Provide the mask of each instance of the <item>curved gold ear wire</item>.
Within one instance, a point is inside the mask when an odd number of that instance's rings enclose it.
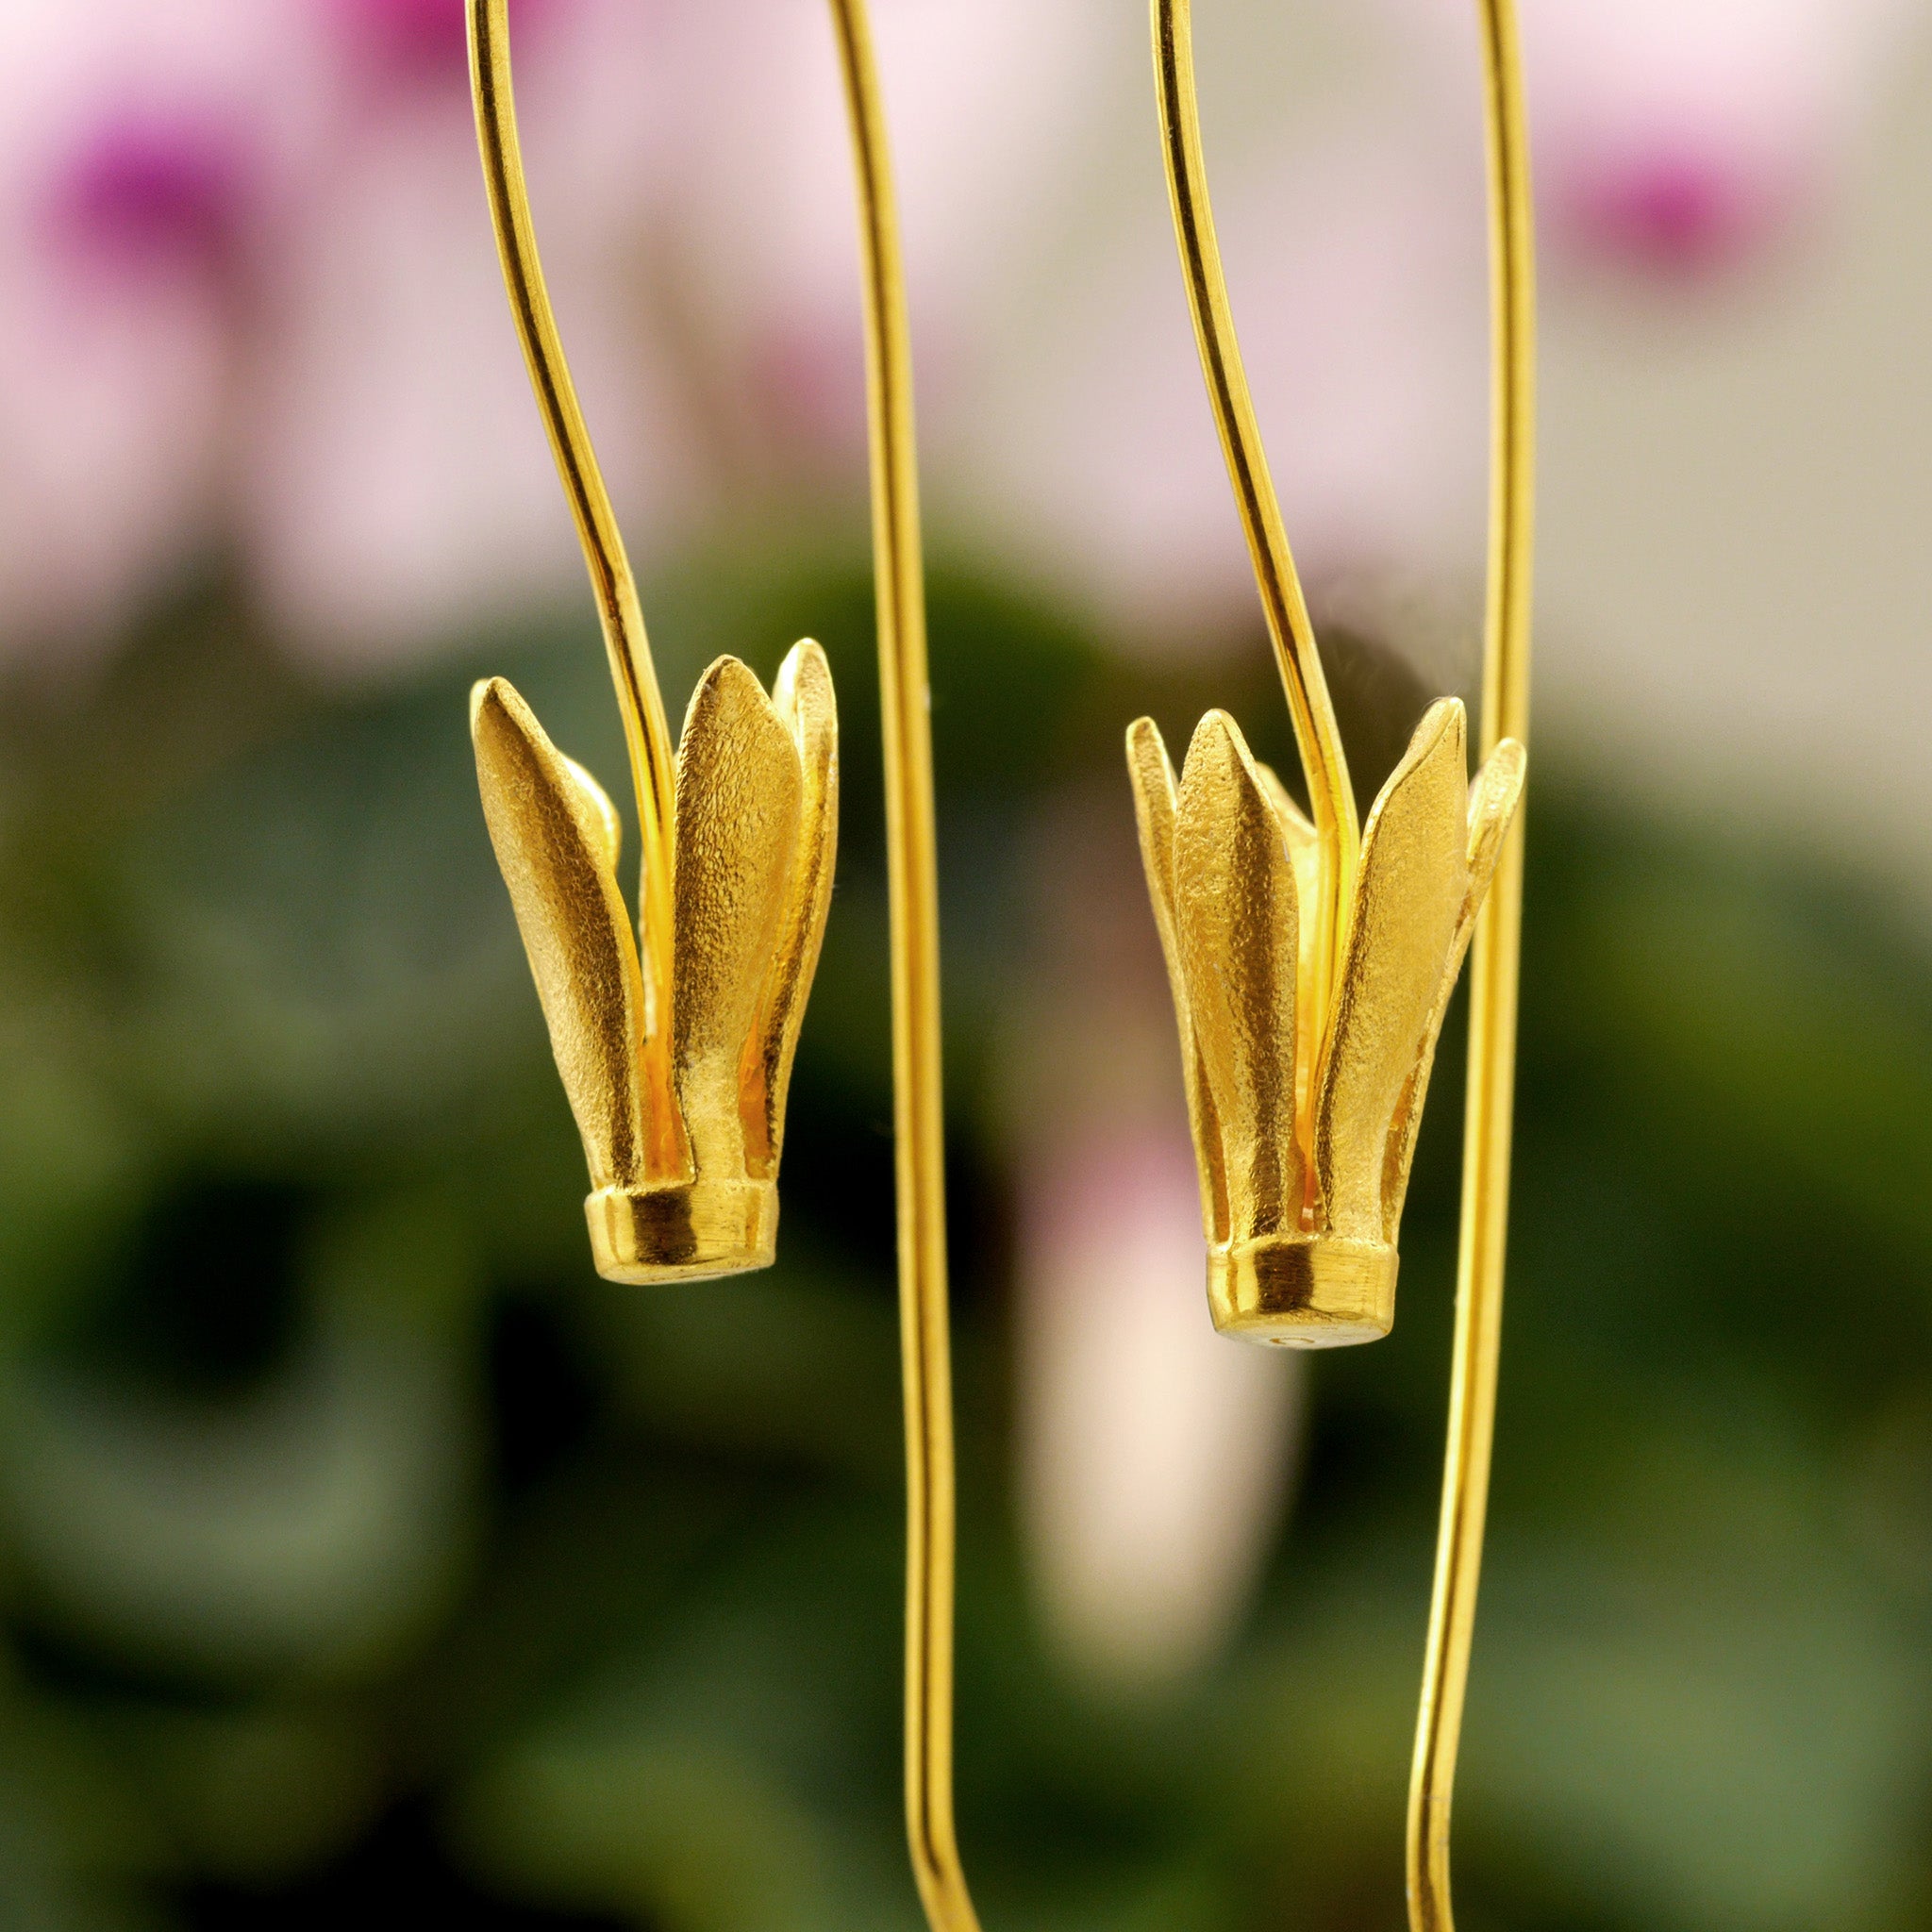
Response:
[[[722,657],[699,681],[675,760],[633,577],[564,358],[535,244],[514,115],[506,0],[470,0],[468,18],[473,93],[489,200],[512,312],[591,577],[625,731],[642,837],[637,942],[616,877],[621,821],[593,778],[554,747],[522,698],[500,677],[476,686],[471,719],[486,818],[517,916],[591,1174],[587,1214],[598,1271],[611,1279],[643,1282],[703,1278],[769,1264],[775,1247],[777,1169],[791,1062],[828,908],[837,820],[836,712],[824,654],[808,640],[790,654],[769,697],[739,660]]]
[[[1484,1539],[1494,1424],[1507,1223],[1524,883],[1523,829],[1519,821],[1506,840],[1474,943],[1456,1321],[1441,1510],[1407,1813],[1407,1886],[1411,1932],[1453,1932],[1450,1866],[1451,1808]],[[1534,211],[1514,0],[1481,0],[1490,207],[1492,336],[1491,510],[1481,732],[1484,748],[1527,738],[1533,589],[1536,323]]]
[[[955,1483],[945,1242],[936,857],[924,600],[910,352],[894,197],[876,72],[864,0],[830,0],[852,130],[860,222],[891,921],[899,1279],[908,1477],[905,1798],[911,1861],[922,1902],[935,1932],[978,1932],[957,1852],[952,1789]],[[571,388],[538,266],[514,133],[505,0],[469,0],[473,82],[491,202],[513,309],[599,599],[631,747],[646,843],[645,941],[672,934],[662,860],[673,852],[683,785],[671,786],[668,743],[634,587]],[[498,817],[527,820],[541,782],[550,823],[496,834],[565,1074],[590,1147],[598,1102],[609,1103],[612,1080],[599,1077],[601,1043],[625,1028],[608,1022],[623,981],[621,948],[610,939],[616,821],[585,774],[553,752],[500,681],[478,691],[521,728],[506,737],[524,763],[498,784]],[[837,770],[830,754],[830,682],[814,645],[777,690],[780,714],[808,721],[807,796],[816,769],[824,831],[819,859],[795,871],[790,903],[823,921]],[[796,1019],[817,950],[810,919],[794,914],[774,984]],[[667,1023],[664,989],[684,987],[669,944],[635,994],[650,1041],[684,1036]],[[767,1117],[781,1116],[790,1045],[783,1045],[765,1084]],[[653,1156],[675,1177],[681,1149],[673,1141]],[[745,710],[755,710],[748,673],[732,680]],[[524,852],[550,861],[534,883]]]
[[[1431,708],[1351,850],[1346,773],[1241,369],[1209,210],[1199,136],[1189,0],[1153,0],[1156,65],[1174,218],[1207,381],[1289,696],[1315,813],[1310,826],[1222,712],[1204,719],[1177,782],[1151,720],[1136,724],[1127,741],[1149,881],[1176,1004],[1208,1237],[1210,1307],[1224,1331],[1307,1347],[1375,1339],[1391,1324],[1402,1196],[1441,1016],[1472,930],[1475,935],[1457,1320],[1441,1522],[1407,1825],[1407,1890],[1413,1932],[1450,1932],[1449,1815],[1480,1563],[1494,1412],[1508,1182],[1523,878],[1519,803],[1524,773],[1533,532],[1534,279],[1532,215],[1513,0],[1479,0],[1486,75],[1493,306],[1492,470],[1480,773],[1464,799],[1461,707],[1447,699]]]
[[[1157,69],[1167,181],[1204,373],[1307,781],[1322,884],[1314,908],[1312,1042],[1320,1046],[1319,1018],[1329,1007],[1332,991],[1330,973],[1359,856],[1360,833],[1354,793],[1310,617],[1290,546],[1248,388],[1222,267],[1202,158],[1189,0],[1156,9]]]

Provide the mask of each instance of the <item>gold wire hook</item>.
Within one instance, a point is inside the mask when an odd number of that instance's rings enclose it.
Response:
[[[1194,71],[1190,0],[1156,0],[1155,24],[1160,121],[1172,211],[1206,381],[1307,778],[1325,887],[1318,911],[1313,951],[1320,964],[1313,988],[1312,1039],[1323,1041],[1333,992],[1333,964],[1341,944],[1361,842],[1357,809],[1314,630],[1291,553],[1251,398],[1229,301],[1206,180]]]
[[[934,1932],[978,1932],[957,1849],[952,1790],[955,1480],[944,1208],[938,906],[926,629],[910,345],[896,210],[876,66],[864,0],[829,0],[853,141],[860,234],[891,923],[897,1228],[908,1486],[905,1798],[911,1868]],[[469,0],[473,80],[491,206],[513,311],[594,585],[628,736],[651,874],[653,853],[668,854],[675,825],[675,769],[632,575],[575,397],[538,264],[517,142],[510,83],[506,0]],[[673,966],[667,952],[654,967],[658,1031],[667,1035]],[[672,932],[668,908],[644,908],[647,938]]]

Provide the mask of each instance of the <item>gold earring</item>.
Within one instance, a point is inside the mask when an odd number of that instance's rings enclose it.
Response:
[[[632,580],[568,379],[538,266],[513,125],[505,0],[469,0],[473,90],[490,199],[511,302],[595,588],[625,722],[644,832],[643,958],[627,969],[628,930],[615,881],[615,817],[588,777],[550,746],[521,702],[498,679],[478,687],[475,707],[486,806],[592,1168],[591,1225],[600,1272],[625,1279],[692,1278],[769,1261],[774,1205],[766,1176],[724,1174],[725,1200],[760,1209],[708,1224],[679,1200],[712,1175],[683,1177],[675,1058],[640,1051],[648,1040],[676,1039],[683,1018],[675,906],[684,772],[674,768]],[[864,0],[829,0],[854,142],[862,272],[891,927],[897,1224],[908,1489],[905,1804],[911,1869],[935,1932],[977,1932],[957,1848],[952,1794],[955,1484],[946,1257],[935,824],[925,616],[910,346],[890,158]],[[776,923],[758,1028],[745,1036],[735,1123],[724,1078],[736,1027],[710,1027],[724,1046],[711,1064],[726,1154],[762,1144],[775,1166],[790,1052],[814,960],[831,868],[836,768],[830,682],[816,646],[800,646],[774,692],[776,718],[798,750],[801,825]],[[768,769],[785,764],[750,673],[714,666],[719,709],[748,723]],[[708,925],[703,942],[726,980],[734,958]],[[700,1170],[707,1147],[702,1131],[685,1139]],[[758,1143],[754,1092],[772,1124]],[[654,1192],[666,1198],[663,1217],[645,1211]]]
[[[472,729],[486,821],[513,904],[591,1173],[587,1214],[597,1270],[608,1278],[636,1283],[700,1279],[770,1265],[776,1242],[776,1181],[790,1074],[829,905],[838,818],[837,721],[829,670],[820,646],[807,640],[787,656],[770,696],[738,658],[719,658],[693,692],[675,761],[634,580],[564,359],[535,243],[514,116],[506,0],[471,0],[469,22],[473,90],[490,205],[513,313],[589,566],[625,729],[642,834],[638,942],[617,878],[621,821],[595,779],[554,746],[521,696],[501,677],[479,682],[472,695]]]
[[[1141,718],[1128,731],[1128,758],[1147,875],[1176,1008],[1209,1249],[1208,1295],[1217,1328],[1246,1339],[1306,1348],[1378,1340],[1393,1323],[1399,1221],[1438,1033],[1455,979],[1523,789],[1523,745],[1505,739],[1468,785],[1463,706],[1453,698],[1433,705],[1361,827],[1326,683],[1251,405],[1220,261],[1201,156],[1189,0],[1155,0],[1157,66],[1168,184],[1201,358],[1308,784],[1312,816],[1305,817],[1224,711],[1203,718],[1177,779],[1154,722]]]
[[[1520,802],[1525,769],[1533,525],[1535,298],[1532,206],[1513,0],[1479,0],[1489,162],[1492,325],[1491,476],[1480,774],[1466,787],[1462,706],[1446,699],[1430,708],[1359,832],[1342,749],[1247,390],[1213,230],[1199,137],[1189,0],[1152,0],[1156,73],[1172,209],[1203,368],[1287,695],[1313,809],[1305,819],[1224,712],[1203,719],[1177,780],[1151,720],[1129,729],[1128,758],[1149,884],[1176,1007],[1209,1247],[1209,1307],[1222,1332],[1304,1348],[1374,1341],[1392,1324],[1400,1212],[1439,1029],[1466,944],[1474,940],[1455,1348],[1432,1607],[1411,1775],[1406,1860],[1412,1932],[1450,1932],[1449,1816],[1474,1624],[1493,1432],[1508,1185],[1523,885]]]

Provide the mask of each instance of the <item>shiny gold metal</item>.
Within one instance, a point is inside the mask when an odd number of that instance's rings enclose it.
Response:
[[[597,1185],[589,1208],[601,1268],[650,1279],[769,1261],[785,1087],[829,891],[837,774],[830,681],[816,645],[795,649],[768,705],[751,675],[727,658],[712,667],[694,700],[675,773],[633,582],[573,393],[538,266],[516,142],[504,0],[469,0],[473,76],[486,178],[512,306],[592,576],[627,729],[645,839],[644,957],[633,951],[614,873],[618,822],[594,782],[549,745],[521,700],[499,679],[479,687],[473,705],[487,808]],[[910,350],[894,195],[874,58],[864,0],[830,0],[853,140],[860,223],[891,922],[898,1243],[908,1483],[905,1792],[911,1867],[934,1932],[978,1932],[957,1850],[952,1790],[955,1482],[944,1215],[938,908],[925,614]]]
[[[895,199],[874,58],[864,0],[831,0],[858,175],[872,467],[873,526],[885,774],[891,965],[898,1259],[908,1496],[904,1796],[910,1858],[921,1903],[933,1932],[979,1932],[957,1847],[953,1794],[954,1640],[956,1504],[944,1189],[937,873],[927,643],[910,345]]]
[[[1374,1339],[1390,1326],[1402,1193],[1441,1014],[1472,927],[1474,938],[1457,1316],[1441,1527],[1408,1809],[1406,1887],[1412,1932],[1453,1932],[1449,1865],[1451,1799],[1466,1689],[1492,1447],[1508,1192],[1523,888],[1521,800],[1527,727],[1534,520],[1535,294],[1533,209],[1513,0],[1480,0],[1491,228],[1492,455],[1480,771],[1463,813],[1461,708],[1451,700],[1433,706],[1376,803],[1351,870],[1346,774],[1241,371],[1208,208],[1195,101],[1189,0],[1153,0],[1157,72],[1174,214],[1206,375],[1289,696],[1315,813],[1305,820],[1222,712],[1202,721],[1178,785],[1150,721],[1134,725],[1127,742],[1152,895],[1174,986],[1209,1237],[1209,1302],[1221,1329],[1305,1345]]]
[[[1358,833],[1345,758],[1252,407],[1217,247],[1200,143],[1189,0],[1153,0],[1156,67],[1174,220],[1205,374],[1308,783],[1313,816],[1304,816],[1224,711],[1202,719],[1178,779],[1151,719],[1130,727],[1127,747],[1145,866],[1174,999],[1202,1187],[1210,1311],[1222,1333],[1293,1347],[1339,1346],[1379,1339],[1392,1325],[1400,1216],[1440,1025],[1522,792],[1525,759],[1519,741],[1496,739],[1473,786],[1467,779],[1464,708],[1453,698],[1431,707]]]
[[[1523,900],[1523,829],[1519,821],[1507,837],[1474,942],[1457,1308],[1441,1522],[1407,1813],[1407,1886],[1411,1932],[1453,1932],[1450,1866],[1451,1807],[1482,1555],[1495,1411],[1507,1216]],[[1489,174],[1492,330],[1491,519],[1481,734],[1484,749],[1527,737],[1534,524],[1536,299],[1533,201],[1514,0],[1480,0]]]
[[[739,659],[719,658],[693,692],[675,761],[632,574],[564,359],[535,243],[514,116],[506,0],[471,0],[468,14],[474,101],[490,204],[512,311],[592,581],[625,725],[641,830],[639,942],[617,879],[621,820],[591,774],[557,750],[510,684],[492,677],[472,692],[472,729],[486,820],[524,938],[560,1073],[584,1142],[592,1190],[585,1208],[599,1274],[626,1283],[702,1279],[768,1265],[774,1257],[786,1091],[830,898],[837,825],[837,724],[824,654],[808,640],[788,655],[770,696]]]

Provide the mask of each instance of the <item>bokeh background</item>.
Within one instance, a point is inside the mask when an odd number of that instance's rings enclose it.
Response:
[[[510,674],[566,748],[613,780],[623,754],[588,597],[500,293],[469,122],[458,0],[0,0],[0,1924],[13,1932],[286,1932],[389,1918],[496,1932],[806,1932],[916,1925],[897,1809],[901,1519],[883,886],[853,218],[828,27],[815,0],[522,0],[512,8],[532,192],[566,338],[637,559],[672,711],[721,650],[769,675],[797,635],[827,644],[843,708],[846,808],[838,892],[792,1100],[780,1265],[741,1282],[643,1295],[591,1275],[578,1151],[473,789],[463,696],[477,674]],[[1497,1481],[1457,1817],[1458,1907],[1468,1932],[1890,1932],[1932,1925],[1932,32],[1911,0],[1522,0],[1546,260],[1541,591],[1518,1187]],[[1452,1019],[1407,1224],[1402,1322],[1382,1346],[1306,1364],[1212,1338],[1172,1025],[1133,844],[1121,730],[1150,708],[1174,741],[1211,702],[1291,756],[1200,386],[1166,223],[1141,0],[874,0],[908,235],[930,510],[961,1457],[960,1830],[986,1923],[1003,1932],[1392,1932],[1447,1371],[1460,1066]],[[1218,0],[1199,20],[1206,125],[1237,312],[1362,789],[1373,793],[1427,700],[1476,674],[1487,375],[1474,9],[1452,0]]]

